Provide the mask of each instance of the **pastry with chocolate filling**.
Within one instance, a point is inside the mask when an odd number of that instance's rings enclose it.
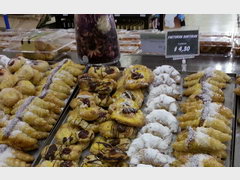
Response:
[[[69,145],[73,145],[79,143],[80,145],[82,144],[88,146],[89,142],[94,138],[94,132],[90,130],[86,130],[81,128],[75,127],[69,124],[70,123],[65,123],[65,124],[61,126],[61,127],[56,134],[56,140],[57,144]]]
[[[101,160],[109,162],[117,162],[122,161],[127,159],[128,157],[125,151],[127,150],[130,144],[130,140],[128,139],[106,139],[102,137],[96,137],[90,149],[90,152],[100,158]]]
[[[83,160],[83,161],[80,166],[83,167],[111,167],[111,163],[102,161],[100,158],[95,155],[89,154],[91,155],[86,156]]]
[[[142,111],[138,109],[138,107],[134,101],[130,100],[125,100],[120,103],[115,102],[114,105],[111,105],[111,118],[117,121],[118,123],[130,126],[136,127],[140,127],[144,125],[144,115]],[[121,100],[117,101],[120,102],[120,101]]]
[[[65,160],[74,161],[78,161],[81,154],[81,150],[73,145],[72,146],[68,146],[62,145],[53,144],[51,145],[45,146],[41,153],[42,158],[46,160]]]
[[[120,124],[114,121],[108,121],[101,123],[99,126],[99,131],[101,136],[108,138],[135,138],[137,133],[137,129],[132,127],[127,126],[122,124]]]
[[[96,92],[94,93],[105,94],[110,94],[114,89],[115,91],[117,84],[115,83],[117,82],[112,79],[106,79],[106,78],[102,80],[101,79],[97,79],[92,77],[88,74],[84,74],[80,76],[79,76],[78,80],[81,90],[85,91]]]
[[[95,78],[102,79],[107,78],[116,80],[118,79],[120,75],[120,71],[117,67],[113,66],[102,66],[100,67],[90,67],[89,71],[88,69],[88,74],[93,77]]]
[[[154,78],[153,72],[145,66],[141,65],[133,65],[128,68],[124,70],[123,74],[125,77],[125,85],[124,87],[131,90],[145,88],[147,87],[153,82]]]
[[[54,160],[50,161],[46,160],[42,162],[37,166],[40,167],[78,167],[78,163],[74,161],[64,160]]]
[[[117,90],[112,97],[115,99],[113,100],[116,100],[120,98],[130,99],[137,103],[138,104],[138,108],[140,108],[142,105],[144,98],[144,97],[143,93],[141,89],[131,90],[127,90],[123,88],[119,88],[121,89],[117,89]]]
[[[8,69],[11,73],[15,73],[17,71],[26,63],[26,59],[24,57],[20,56],[16,58],[14,58],[10,61],[9,61],[8,65],[7,69],[8,67]]]

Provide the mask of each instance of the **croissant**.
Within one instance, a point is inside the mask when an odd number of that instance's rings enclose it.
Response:
[[[177,132],[178,128],[178,122],[176,118],[169,112],[165,110],[155,110],[153,111],[149,114],[146,116],[146,122],[149,123],[153,123],[157,122],[168,127],[169,127],[169,129],[173,132]]]
[[[165,73],[169,74],[171,78],[172,78],[177,82],[175,83],[180,83],[181,79],[180,73],[173,67],[168,65],[163,65],[156,68],[156,70],[155,68],[153,72],[155,75],[159,75]]]
[[[155,76],[154,80],[152,84],[153,87],[156,87],[162,84],[167,84],[165,85],[171,86],[176,84],[176,81],[173,79],[172,79],[170,75],[166,73],[162,73],[164,74],[160,74],[156,76]]]
[[[141,150],[137,153],[130,157],[130,165],[135,166],[139,164],[151,164],[149,165],[160,167],[165,166],[172,163],[175,159],[172,157],[168,155],[163,154],[157,150],[156,149],[146,148],[148,149],[143,149]]]
[[[166,85],[167,84],[164,84],[160,85],[154,88],[152,88],[149,94],[149,98],[148,96],[149,101],[150,101],[156,97],[160,96],[161,94],[165,94],[172,97],[176,99],[180,99],[181,98],[181,94],[179,90],[175,87]]]
[[[205,73],[202,71],[186,76],[184,79],[184,81],[190,81],[202,78],[203,77]]]
[[[155,109],[165,109],[175,115],[177,114],[178,110],[178,106],[176,100],[173,98],[164,94],[161,94],[161,95],[155,98],[151,101],[146,102],[147,106],[148,107],[144,108],[144,112],[148,114],[149,113],[153,111]]]
[[[169,138],[171,142],[171,140],[172,136],[171,131],[167,126],[164,126],[159,123],[150,123],[142,127],[140,131],[139,130],[139,134],[149,133],[155,136],[157,136],[165,140]]]
[[[146,148],[158,149],[161,153],[162,152],[166,151],[169,147],[167,142],[161,138],[153,135],[149,133],[145,133],[141,135],[140,136],[133,140],[127,152],[128,156],[131,156],[135,154],[141,150],[141,149]]]

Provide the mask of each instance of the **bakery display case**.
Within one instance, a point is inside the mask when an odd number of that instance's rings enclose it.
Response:
[[[50,30],[45,31],[37,30],[32,30],[21,35],[14,37],[16,38],[11,39],[11,43],[8,48],[3,49],[4,52],[9,53],[19,53],[23,55],[23,56],[27,58],[36,60],[39,59],[49,61],[56,59],[60,56],[61,56],[63,52],[66,52],[70,50],[68,46],[72,44],[74,40],[70,38],[67,32],[63,30],[54,31]]]

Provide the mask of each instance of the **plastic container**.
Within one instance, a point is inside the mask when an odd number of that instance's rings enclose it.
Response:
[[[74,42],[74,40],[68,37],[68,33],[64,30],[52,31],[47,31],[33,30],[31,31],[26,33],[13,39],[12,40],[12,44],[9,48],[5,48],[3,51],[5,52],[22,53],[23,56],[29,59],[37,60],[35,59],[51,61],[58,58],[58,57],[62,55],[63,52],[66,52],[70,50],[68,46]]]
[[[200,53],[209,54],[227,54],[231,51],[232,45],[232,40],[231,38],[226,36],[222,37],[216,37],[208,36],[210,37],[202,36],[200,38]]]
[[[132,41],[119,41],[119,45],[122,46],[136,46],[140,47],[141,45],[141,41],[139,40],[134,40]]]
[[[234,39],[234,44],[233,51],[234,55],[239,56],[240,56],[240,36],[239,35],[235,37],[237,38]]]
[[[119,61],[120,55],[118,42],[116,28],[114,19],[113,15],[95,14],[83,14],[79,15],[75,15],[75,23],[76,37],[78,57],[79,57],[81,63],[98,64],[115,64]]]
[[[129,33],[127,34],[120,34],[118,35],[118,39],[124,41],[129,41],[140,40],[140,34],[135,34]]]
[[[140,48],[136,46],[120,46],[120,51],[121,53],[134,54],[138,54],[140,52]]]

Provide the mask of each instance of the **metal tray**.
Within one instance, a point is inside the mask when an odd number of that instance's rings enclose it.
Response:
[[[235,143],[236,133],[237,126],[236,128],[237,123],[236,119],[236,105],[235,107],[236,101],[236,96],[233,92],[236,86],[235,84],[236,74],[232,73],[231,75],[230,73],[228,74],[232,79],[232,80],[224,90],[225,99],[224,106],[228,107],[229,108],[233,111],[233,113],[235,116],[232,120],[231,126],[232,132],[232,139],[227,144],[226,142],[227,148],[227,154],[228,154],[227,158],[224,163],[226,167],[233,167],[234,165],[235,151],[235,147],[236,141]],[[193,73],[197,73],[195,72],[181,72],[179,71],[181,75],[182,79],[182,82],[180,83],[183,83],[183,78]],[[183,96],[182,101],[183,101],[187,98]],[[239,133],[240,131],[240,126],[239,128]],[[239,161],[239,166],[240,164],[240,160]],[[240,139],[240,136],[239,139],[239,140],[240,143]],[[239,142],[239,144],[239,148],[240,146]],[[240,157],[238,157],[239,159],[240,159]]]
[[[235,140],[235,146],[234,161],[234,167],[240,167],[240,121],[237,120],[240,118],[240,97],[238,96],[236,96],[236,103],[235,101],[236,106],[236,110],[235,114],[236,120],[236,125]],[[240,86],[236,84],[236,87],[238,87]]]

